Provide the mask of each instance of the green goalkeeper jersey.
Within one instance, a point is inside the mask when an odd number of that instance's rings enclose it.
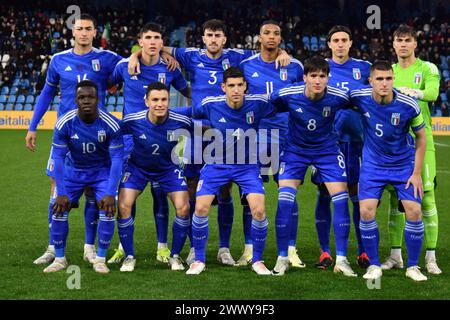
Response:
[[[435,102],[439,94],[440,78],[439,71],[435,64],[417,58],[414,64],[411,65],[407,68],[403,68],[397,63],[393,65],[393,69],[395,78],[394,83],[394,87],[406,87],[423,91],[423,98],[418,101],[423,117],[425,124],[425,129],[427,141],[427,150],[431,150],[434,151],[434,144],[432,132],[432,125],[429,102]]]

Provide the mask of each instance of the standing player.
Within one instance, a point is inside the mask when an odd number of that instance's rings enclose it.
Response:
[[[312,57],[305,62],[303,79],[306,85],[292,85],[271,94],[269,101],[280,109],[284,108],[289,114],[289,135],[280,160],[278,206],[276,216],[276,235],[278,251],[278,258],[272,273],[276,275],[284,275],[289,266],[288,251],[291,218],[298,186],[303,183],[305,174],[309,165],[313,165],[318,169],[318,173],[330,193],[334,206],[334,228],[336,247],[336,263],[334,269],[334,273],[342,273],[346,276],[353,277],[357,276],[352,269],[346,257],[350,227],[350,220],[348,202],[347,180],[344,155],[339,151],[338,137],[333,128],[334,117],[337,111],[347,105],[349,100],[346,92],[327,85],[329,70],[329,66],[326,60],[320,57]]]
[[[424,281],[428,280],[419,270],[418,264],[424,233],[424,227],[421,217],[421,198],[423,194],[423,188],[421,176],[422,165],[426,148],[426,136],[423,119],[420,108],[416,101],[412,98],[393,90],[394,76],[391,65],[386,61],[377,61],[372,66],[369,80],[372,88],[352,90],[350,94],[352,104],[358,107],[363,119],[364,134],[365,138],[359,184],[359,193],[361,216],[360,227],[362,240],[371,264],[363,278],[368,279],[376,279],[382,276],[382,270],[378,254],[379,232],[376,220],[376,209],[381,198],[385,186],[390,183],[395,189],[405,209],[407,222],[404,233],[408,252],[408,265],[406,276],[416,281]],[[409,143],[408,137],[410,128],[416,133],[416,146],[415,155],[413,154],[414,146]]]
[[[275,62],[281,41],[281,29],[278,23],[272,20],[269,20],[262,23],[260,29],[259,40],[261,47],[261,52],[243,61],[240,66],[248,83],[248,93],[253,94],[269,94],[295,82],[303,81],[303,65],[297,60],[293,58],[289,65],[277,69]],[[261,140],[259,144],[262,152],[270,158],[270,150],[275,149],[278,155],[287,138],[288,130],[288,112],[283,113],[278,113],[269,119],[263,119],[260,125],[260,129],[267,129],[267,143]],[[289,260],[292,266],[297,267],[305,267],[304,263],[300,259],[296,250],[296,243],[298,223],[298,206],[295,200],[290,229],[289,247],[288,254]],[[241,257],[237,262],[237,265],[247,265],[252,259],[252,248],[250,230],[251,230],[252,216],[248,206],[244,205],[243,219],[245,246],[244,251]],[[271,168],[274,175],[275,181],[278,181],[278,166]],[[262,166],[268,169],[275,164],[268,163]],[[269,182],[269,175],[262,175],[264,181]]]
[[[191,121],[189,117],[180,114],[169,110],[169,89],[160,82],[154,82],[148,85],[145,100],[148,109],[140,112],[128,114],[123,121],[124,134],[132,134],[134,147],[132,151],[120,186],[119,197],[119,209],[118,228],[120,240],[124,249],[126,257],[120,269],[123,273],[133,271],[136,263],[133,240],[134,228],[134,219],[132,215],[132,208],[137,198],[145,188],[148,182],[157,182],[164,193],[168,195],[174,206],[176,211],[172,232],[173,237],[171,255],[168,262],[172,270],[183,270],[184,266],[179,255],[184,245],[190,223],[189,212],[189,197],[183,172],[180,168],[178,163],[174,163],[172,159],[177,158],[172,153],[178,142],[177,130],[191,128]]]
[[[424,185],[424,196],[422,202],[422,210],[425,232],[426,255],[425,260],[427,271],[432,274],[438,274],[442,273],[436,262],[435,251],[438,238],[438,217],[434,192],[436,176],[436,161],[429,102],[433,102],[437,99],[439,92],[440,78],[438,68],[432,63],[416,58],[414,52],[417,46],[417,36],[414,30],[408,26],[401,26],[393,33],[394,40],[393,45],[398,61],[393,67],[395,77],[394,85],[399,91],[412,96],[417,99],[425,122],[425,131],[427,139],[427,146],[422,173],[422,178]],[[401,253],[402,237],[405,226],[405,214],[398,209],[398,198],[394,190],[390,190],[389,230],[391,245],[391,255],[382,266],[383,269],[402,268],[403,264]]]
[[[123,159],[123,137],[117,119],[105,112],[98,109],[99,93],[97,85],[93,81],[85,80],[77,84],[75,102],[78,108],[62,115],[55,125],[53,144],[56,190],[56,198],[53,207],[53,213],[51,227],[51,235],[55,246],[56,258],[43,272],[55,272],[66,268],[68,264],[65,255],[66,240],[68,233],[68,216],[71,206],[77,204],[86,187],[91,187],[100,210],[98,229],[99,238],[97,255],[93,262],[93,267],[96,272],[103,273],[110,272],[105,263],[106,254],[114,233],[115,195],[121,176]]]
[[[190,48],[180,48],[164,47],[163,51],[172,55],[176,58],[184,69],[188,72],[191,83],[192,93],[192,106],[199,106],[204,98],[208,96],[216,96],[222,94],[221,84],[224,71],[233,66],[239,66],[240,62],[254,54],[255,52],[251,50],[229,49],[223,49],[227,40],[226,35],[226,28],[223,22],[219,20],[213,19],[205,22],[202,27],[203,31],[203,39],[206,49]],[[222,189],[218,196],[218,218],[220,246],[217,258],[219,262],[228,265],[236,264],[229,251],[231,231],[233,220],[234,211],[231,193],[231,183]],[[186,168],[186,175],[188,182],[190,194],[190,200],[191,216],[195,207],[195,192],[200,174],[201,164],[194,164],[191,162]],[[277,50],[277,64],[286,65],[290,63],[290,58],[285,51]],[[193,262],[194,252],[192,245],[192,239],[190,236],[191,242],[191,251],[186,261],[189,263]],[[191,155],[201,152],[203,150],[191,150]]]
[[[104,110],[105,94],[107,87],[107,80],[116,65],[122,57],[108,50],[100,50],[93,47],[93,40],[96,34],[96,23],[94,18],[87,14],[81,14],[75,21],[72,32],[75,40],[74,48],[53,55],[48,68],[45,85],[37,101],[30,126],[25,139],[27,148],[32,151],[36,151],[37,126],[50,105],[59,85],[61,93],[61,102],[58,111],[58,117],[76,108],[75,99],[75,89],[78,83],[88,79],[96,83],[98,87],[99,103],[99,108]],[[86,197],[85,215],[86,236],[84,250],[84,259],[92,263],[95,257],[95,239],[97,231],[98,208],[92,191],[88,188],[85,193]],[[48,210],[48,220],[51,225],[52,208],[55,202],[54,160],[51,152],[47,167],[47,174],[50,178],[51,184],[51,195]],[[51,262],[55,256],[55,251],[52,238],[50,237],[49,245],[45,253],[33,262],[37,264],[43,264]]]
[[[128,63],[130,59],[122,59],[115,68],[110,80],[110,84],[124,83],[124,104],[123,117],[129,114],[147,110],[144,99],[148,84],[157,81],[162,83],[169,87],[172,85],[176,89],[186,97],[190,95],[188,85],[182,74],[180,68],[173,71],[168,70],[167,64],[160,57],[160,52],[163,46],[163,40],[162,29],[160,25],[153,23],[148,23],[140,29],[139,38],[139,44],[141,47],[140,68],[141,72],[137,75],[130,75],[128,72]],[[167,200],[167,196],[161,189],[157,183],[152,183],[151,188],[153,199],[153,211],[155,219],[158,240],[157,251],[157,260],[163,262],[167,263],[170,256],[170,251],[167,246],[169,210]],[[118,249],[107,263],[118,263],[122,261],[125,255],[122,247],[120,244]],[[132,135],[124,135],[125,147],[125,158],[127,159],[130,154],[133,147],[133,140]]]
[[[337,112],[334,125],[339,137],[340,150],[345,155],[347,178],[350,198],[353,206],[353,219],[358,246],[358,254],[357,261],[360,267],[367,268],[370,263],[363,247],[359,230],[360,213],[357,192],[363,141],[362,123],[360,115],[350,110],[341,110]],[[370,62],[351,58],[349,52],[352,45],[352,35],[350,29],[345,26],[338,25],[331,28],[328,34],[328,46],[331,50],[332,56],[328,61],[330,68],[329,85],[348,91],[359,88],[367,84],[370,73]],[[329,238],[331,223],[331,198],[325,186],[320,180],[320,176],[315,169],[311,180],[318,185],[316,212],[316,229],[318,234],[321,251],[319,262],[316,266],[324,270],[332,264],[332,260],[329,242]]]
[[[270,275],[270,272],[263,263],[262,256],[267,236],[268,223],[265,211],[265,205],[264,188],[257,162],[257,129],[261,119],[272,114],[274,110],[267,102],[267,97],[263,95],[244,95],[247,87],[243,73],[238,67],[231,67],[224,72],[222,86],[225,96],[208,97],[204,99],[201,105],[194,106],[193,117],[207,120],[211,123],[212,133],[215,139],[205,150],[214,150],[215,154],[208,158],[204,159],[206,164],[201,171],[197,191],[196,206],[192,221],[192,235],[195,252],[195,261],[186,273],[192,275],[200,274],[206,269],[205,260],[206,246],[208,235],[208,213],[215,196],[221,187],[231,182],[238,184],[242,194],[246,196],[253,217],[251,231],[253,246],[252,270],[261,275]]]

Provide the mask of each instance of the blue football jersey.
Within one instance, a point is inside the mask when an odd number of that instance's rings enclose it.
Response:
[[[215,140],[208,146],[216,145],[223,152],[220,156],[218,149],[211,153],[214,159],[204,159],[206,163],[229,164],[255,164],[257,157],[257,130],[260,124],[261,119],[273,115],[275,108],[269,103],[266,95],[245,95],[244,100],[244,104],[238,109],[233,109],[226,103],[226,96],[218,96],[205,98],[200,106],[194,106],[193,117],[199,119],[204,119],[208,120],[214,133],[211,137]],[[208,156],[208,152],[214,149],[204,151]]]
[[[64,157],[69,152],[65,162],[76,170],[97,170],[103,168],[109,168],[111,165],[111,159],[117,152],[117,157],[122,158],[123,142],[122,130],[117,119],[108,113],[99,110],[99,115],[95,122],[88,124],[82,121],[78,115],[78,110],[72,110],[60,117],[55,126],[52,146],[55,152]]]
[[[273,92],[270,96],[270,100],[278,109],[288,111],[289,113],[289,129],[288,138],[283,150],[301,154],[312,154],[320,156],[320,152],[324,152],[335,151],[338,147],[338,136],[334,129],[333,125],[336,112],[344,107],[348,104],[349,100],[347,93],[339,89],[329,86],[327,86],[324,96],[317,101],[310,100],[305,94],[305,85],[295,85]]]
[[[251,94],[270,94],[275,91],[283,88],[294,83],[303,81],[303,66],[301,62],[293,58],[291,62],[288,66],[284,67],[275,68],[275,62],[266,62],[261,58],[261,54],[259,53],[241,62],[240,66],[244,73],[245,78],[248,84],[248,92]],[[288,112],[284,113],[277,113],[273,118],[261,120],[260,129],[279,129],[281,137],[285,139],[287,135],[288,125]]]
[[[327,59],[330,67],[329,81],[328,84],[346,91],[354,90],[366,86],[370,75],[370,69],[371,65],[368,61],[351,58],[342,64],[337,63],[331,59]],[[363,142],[363,136],[362,121],[360,115],[349,109],[337,111],[335,122],[335,128],[339,135],[340,141],[346,141]]]
[[[134,147],[129,160],[134,165],[146,171],[153,172],[163,171],[169,169],[178,164],[178,155],[173,154],[174,149],[178,142],[178,137],[175,130],[182,129],[191,130],[192,123],[190,118],[184,115],[171,110],[165,122],[161,124],[153,124],[148,118],[149,109],[136,113],[129,114],[123,118],[123,128],[124,134],[131,134],[133,138]]]
[[[128,66],[129,58],[127,59],[122,59],[116,66],[110,78],[110,82],[116,84],[124,81],[124,105],[123,114],[124,116],[132,113],[136,113],[147,109],[147,107],[144,100],[148,84],[158,81],[164,84],[168,87],[172,86],[179,91],[184,90],[188,85],[181,72],[178,68],[174,71],[169,71],[165,62],[160,59],[157,64],[150,66],[146,66],[141,62],[141,74],[131,76],[128,71]]]
[[[372,98],[372,88],[368,88],[353,90],[350,93],[350,103],[358,108],[362,117],[365,138],[363,150],[363,166],[367,164],[378,167],[394,168],[404,165],[410,165],[414,160],[414,153],[410,150],[415,147],[409,143],[408,139],[410,127],[415,131],[417,131],[424,127],[423,119],[421,114],[420,107],[414,99],[408,96],[394,90],[394,98],[391,103],[384,105],[379,104]]]
[[[172,54],[179,62],[184,69],[188,72],[191,85],[192,105],[200,105],[202,100],[208,96],[215,96],[223,94],[221,87],[224,71],[230,67],[240,66],[239,65],[241,61],[251,56],[255,52],[251,50],[229,49],[224,49],[222,55],[217,59],[212,59],[207,56],[206,49],[192,48],[173,48]]]
[[[99,103],[99,108],[105,108],[105,98],[107,87],[107,81],[110,75],[113,71],[116,65],[122,58],[117,54],[108,50],[101,50],[94,48],[89,53],[82,55],[75,54],[71,49],[54,54],[49,65],[46,77],[46,83],[51,86],[60,86],[61,96],[61,100],[58,112],[58,117],[63,114],[77,108],[75,101],[75,90],[78,83],[84,80],[90,80],[96,83],[98,87]]]

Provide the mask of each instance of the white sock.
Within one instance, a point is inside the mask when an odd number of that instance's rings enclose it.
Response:
[[[294,250],[295,251],[296,250],[296,246],[289,246],[288,248],[289,252],[290,250]]]
[[[48,248],[49,251],[55,252],[55,248],[54,245],[49,245]]]
[[[167,243],[160,243],[158,242],[157,250],[167,249],[168,248]]]
[[[84,244],[84,250],[90,249],[94,249],[95,245],[88,244]]]
[[[401,257],[401,249],[399,248],[392,248],[391,251],[391,256]]]
[[[435,254],[435,250],[426,250],[425,261],[435,260],[436,259]]]
[[[247,251],[252,251],[253,249],[253,245],[251,244],[245,244],[245,246],[244,250]]]
[[[346,256],[342,256],[338,255],[336,257],[336,263],[341,263],[339,262],[345,261],[347,260]]]

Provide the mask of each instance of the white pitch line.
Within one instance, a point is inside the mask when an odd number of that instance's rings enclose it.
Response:
[[[446,147],[450,147],[450,146],[446,144],[440,143],[435,142],[434,144],[438,146]]]
[[[450,174],[450,171],[448,170],[437,170],[438,173]]]

